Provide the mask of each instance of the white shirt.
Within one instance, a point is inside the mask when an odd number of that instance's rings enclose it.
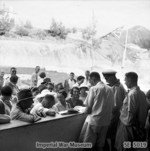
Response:
[[[75,83],[75,81],[73,80],[68,79],[69,88],[72,89]]]
[[[98,82],[96,85],[90,88],[89,93],[84,103],[88,108],[91,112],[88,116],[86,120],[90,125],[101,126],[107,126],[109,125],[111,120],[112,110],[114,103],[114,97],[112,89],[108,86],[106,85],[102,82]]]

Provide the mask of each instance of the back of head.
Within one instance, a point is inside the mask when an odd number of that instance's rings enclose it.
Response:
[[[46,73],[45,72],[42,72],[38,75],[43,79],[46,77]]]
[[[18,76],[14,75],[13,74],[10,78],[10,82],[14,83],[15,84],[16,84],[18,80]]]
[[[137,73],[133,72],[127,72],[125,75],[125,77],[131,79],[132,83],[135,83],[135,85],[138,81],[138,77]]]
[[[51,108],[55,103],[55,99],[53,95],[45,95],[45,96],[41,103],[43,104],[41,105],[45,108]]]
[[[47,83],[51,82],[51,79],[47,77],[45,78],[44,78],[43,82]]]
[[[90,77],[90,78],[94,78],[96,81],[100,81],[101,80],[100,75],[98,72],[91,72]]]
[[[85,77],[81,75],[77,77],[77,81],[79,81],[83,79],[84,81]]]
[[[1,91],[1,95],[4,96],[11,96],[13,91],[12,92],[12,88],[11,87],[6,85],[7,86],[2,87]]]
[[[32,87],[31,90],[31,92],[35,92],[39,90],[38,89],[37,87]]]
[[[18,101],[19,102],[29,99],[33,98],[32,97],[32,94],[30,89],[23,89],[21,90],[17,93]]]

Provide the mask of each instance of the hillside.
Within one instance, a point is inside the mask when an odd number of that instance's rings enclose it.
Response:
[[[115,68],[118,72],[122,72],[121,70],[123,54],[125,47],[124,43],[126,34],[123,30],[120,39],[116,38],[113,33],[114,31],[104,36],[96,39],[94,45],[84,40],[71,39],[61,40],[54,39],[44,40],[35,40],[30,38],[24,37],[28,40],[21,39],[17,40],[18,39],[11,39],[3,37],[0,41],[0,65],[4,67],[8,66],[25,67],[33,69],[36,65],[39,65],[47,70],[54,71],[69,73],[69,72],[74,71],[76,75],[83,74],[85,70],[96,70],[100,72],[107,68]],[[149,77],[148,76],[147,71],[150,71],[150,66],[149,68],[150,60],[150,56],[149,47],[150,41],[149,34],[150,36],[150,31],[141,26],[137,26],[129,29],[127,50],[126,55],[125,66],[124,64],[123,72],[130,71],[135,71],[139,73],[142,80],[147,81],[143,83],[150,83]]]
[[[130,43],[137,45],[142,48],[150,50],[150,30],[146,29],[145,27],[139,26],[135,26],[133,27],[128,29],[128,41],[126,42]],[[121,39],[120,37],[122,43],[123,43],[125,42],[126,32],[127,31],[123,31],[121,35]]]

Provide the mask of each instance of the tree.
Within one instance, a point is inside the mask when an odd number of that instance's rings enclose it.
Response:
[[[65,39],[68,33],[68,32],[64,25],[60,22],[56,22],[55,19],[52,19],[52,21],[50,27],[50,32],[51,36],[56,37],[60,37],[61,39]]]
[[[32,29],[33,27],[30,21],[28,19],[24,25],[24,27],[28,29]]]
[[[14,19],[10,18],[9,12],[7,11],[4,10],[6,9],[0,9],[0,33],[1,35],[6,33],[7,32],[8,32],[14,27],[15,23]]]

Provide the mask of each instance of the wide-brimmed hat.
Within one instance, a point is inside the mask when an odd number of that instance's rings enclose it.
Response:
[[[51,93],[48,89],[44,89],[41,93],[36,96],[36,98],[46,97],[44,96],[46,95],[51,95]]]
[[[81,89],[82,88],[86,88],[88,91],[88,86],[86,84],[82,83],[79,88]]]
[[[33,99],[33,97],[30,89],[24,89],[20,90],[17,94],[18,102],[24,101],[29,99]]]

